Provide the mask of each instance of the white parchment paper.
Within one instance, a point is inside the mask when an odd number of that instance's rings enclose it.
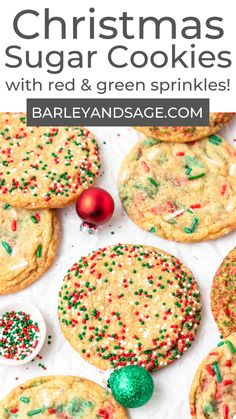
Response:
[[[141,408],[130,410],[130,419],[190,419],[188,400],[189,390],[194,373],[200,361],[219,341],[219,334],[210,310],[210,287],[215,272],[224,257],[236,244],[236,231],[218,240],[193,244],[181,244],[168,241],[143,231],[133,224],[123,211],[117,192],[117,177],[119,168],[123,159],[138,139],[139,135],[136,131],[130,128],[92,128],[100,146],[102,162],[101,175],[96,185],[107,189],[113,195],[116,207],[114,215],[111,221],[101,228],[96,236],[91,236],[79,231],[80,221],[76,214],[74,205],[58,211],[62,228],[61,243],[58,255],[53,267],[36,282],[28,288],[16,294],[5,296],[0,296],[0,305],[13,301],[27,301],[36,304],[43,314],[47,324],[47,334],[52,336],[52,345],[45,344],[40,354],[43,358],[21,367],[4,367],[0,365],[0,399],[6,395],[13,387],[33,377],[52,374],[76,375],[93,380],[100,384],[104,382],[104,373],[84,361],[72,348],[66,341],[61,333],[57,317],[57,308],[58,294],[63,277],[74,262],[81,256],[99,247],[117,243],[132,243],[152,245],[171,253],[182,260],[192,271],[200,287],[203,303],[203,309],[201,326],[196,339],[189,351],[180,359],[170,366],[164,368],[153,374],[155,385],[155,392],[149,403]],[[236,147],[236,118],[229,126],[219,132]],[[45,366],[46,370],[39,366],[39,362]]]

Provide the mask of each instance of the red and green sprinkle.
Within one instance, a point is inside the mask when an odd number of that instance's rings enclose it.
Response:
[[[37,346],[39,342],[40,336],[40,331],[37,322],[35,322],[31,319],[30,315],[22,311],[10,311],[12,312],[7,312],[0,317],[0,356],[8,359],[17,360],[23,360],[33,352]]]
[[[77,338],[75,344],[86,359],[93,357],[95,365],[98,360],[109,363],[112,368],[136,364],[144,367],[151,371],[173,362],[183,354],[192,344],[200,321],[201,304],[198,290],[195,282],[190,274],[178,259],[155,249],[139,245],[118,245],[98,250],[74,264],[65,277],[60,294],[59,303],[59,315],[63,330],[68,334]],[[149,337],[150,323],[159,325]],[[135,334],[129,323],[130,318],[134,319],[132,324]],[[128,292],[130,297],[128,304],[125,298]],[[150,342],[147,347],[147,336]]]

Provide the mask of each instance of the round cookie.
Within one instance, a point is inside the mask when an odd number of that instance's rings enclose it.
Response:
[[[11,204],[15,206],[30,209],[63,207],[74,201],[84,189],[93,186],[96,177],[100,166],[98,147],[92,133],[83,127],[61,127],[57,128],[45,127],[27,127],[25,114],[5,113],[0,113],[0,200]]]
[[[190,346],[195,337],[200,320],[201,305],[198,287],[189,270],[176,258],[158,249],[148,246],[119,244],[94,251],[88,257],[83,257],[68,270],[61,289],[59,301],[59,318],[62,330],[66,338],[75,350],[79,352],[84,359],[102,370],[129,365],[136,364],[152,371],[172,363],[182,355]]]
[[[188,126],[158,126],[138,127],[134,127],[139,131],[143,133],[147,136],[157,139],[161,141],[174,142],[189,142],[198,140],[214,134],[222,128],[226,124],[230,122],[233,117],[234,117],[235,113],[210,113],[210,117],[209,126],[198,126],[194,127]]]
[[[236,332],[236,263],[236,248],[235,248],[229,252],[218,269],[213,280],[211,291],[211,306],[212,312],[221,334],[226,337],[232,333]]]
[[[236,334],[232,334],[224,341],[220,342],[218,346],[202,361],[195,374],[190,392],[190,410],[192,419],[231,419],[235,418],[236,412]]]
[[[22,419],[30,417],[72,419],[82,418],[87,419],[128,419],[126,412],[114,399],[110,393],[97,384],[89,380],[77,377],[67,376],[47,376],[33,379],[17,387],[9,393],[9,395],[0,402],[0,415],[1,419],[10,419],[17,418]]]
[[[20,290],[26,287],[41,276],[51,265],[55,257],[59,242],[59,220],[53,210],[43,210],[31,211],[12,207],[8,204],[0,203],[0,264],[1,268],[0,273],[0,294],[12,293]]]
[[[142,228],[166,239],[183,242],[194,242],[216,238],[227,233],[236,227],[236,150],[222,138],[218,136],[212,136],[191,144],[179,144],[160,142],[156,140],[147,138],[138,142],[125,159],[121,167],[119,178],[119,194],[125,210],[131,219]]]

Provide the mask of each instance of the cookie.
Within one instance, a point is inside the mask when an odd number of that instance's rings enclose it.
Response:
[[[118,405],[110,393],[95,383],[89,380],[77,377],[67,376],[47,376],[32,379],[14,389],[0,404],[0,415],[1,419],[12,419],[14,418],[25,419],[29,417],[70,419],[76,419],[80,418],[89,419],[129,419],[122,406]]]
[[[0,273],[0,294],[4,294],[16,292],[26,287],[41,276],[51,265],[55,257],[59,242],[59,220],[53,210],[43,210],[31,211],[20,208],[11,207],[11,205],[0,203],[0,264],[1,268]]]
[[[224,341],[220,342],[218,346],[202,361],[195,374],[190,392],[190,409],[192,419],[231,419],[235,418],[236,412],[236,334],[232,334]]]
[[[210,117],[209,126],[201,127],[197,126],[193,127],[189,126],[162,126],[134,127],[139,131],[143,133],[147,136],[157,139],[161,141],[174,142],[189,142],[199,140],[216,133],[218,131],[226,124],[230,122],[233,117],[234,117],[235,113],[210,113]]]
[[[131,219],[142,228],[166,239],[183,242],[195,242],[203,240],[215,239],[227,233],[236,227],[236,150],[222,138],[218,136],[212,136],[191,144],[178,144],[161,142],[148,138],[141,140],[131,151],[125,159],[120,170],[119,181],[119,194],[125,210]]]
[[[66,338],[75,350],[79,352],[84,359],[102,370],[134,364],[144,367],[151,371],[156,370],[175,361],[190,347],[195,337],[200,320],[201,305],[198,287],[190,271],[175,257],[155,248],[147,246],[119,244],[94,251],[88,257],[83,257],[68,270],[61,289],[59,300],[59,318],[62,330]]]
[[[99,170],[100,164],[97,144],[91,132],[84,128],[78,127],[62,127],[58,128],[44,127],[27,127],[25,114],[5,113],[0,113],[0,200],[11,204],[15,206],[30,209],[63,207],[74,201],[84,189],[93,186]]]
[[[236,248],[235,248],[229,252],[218,269],[213,280],[211,291],[211,306],[212,312],[221,334],[226,337],[232,333],[236,332]]]

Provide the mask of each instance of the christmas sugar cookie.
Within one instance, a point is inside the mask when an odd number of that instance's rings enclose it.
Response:
[[[0,113],[0,200],[16,206],[30,209],[35,208],[54,208],[66,206],[77,198],[83,190],[93,185],[100,166],[97,144],[92,134],[84,128],[66,127],[55,128],[45,127],[27,127],[25,114]]]
[[[119,178],[119,192],[124,208],[132,220],[142,228],[166,239],[183,242],[194,242],[216,238],[225,234],[234,229],[236,225],[236,150],[222,138],[218,136],[211,136],[193,144],[179,144],[160,142],[154,139],[146,138],[141,141],[133,148],[124,161],[121,168]]]
[[[213,315],[221,333],[225,337],[234,332],[236,332],[236,247],[233,250],[229,252],[218,269],[216,273],[212,284],[211,293],[211,306]]]
[[[113,398],[110,393],[95,383],[91,381],[77,377],[67,376],[47,376],[33,379],[15,388],[0,404],[0,415],[1,419],[25,419],[29,417],[41,418],[82,419],[126,419],[128,417],[124,410]]]
[[[41,276],[51,265],[55,257],[59,242],[59,222],[54,210],[44,210],[30,211],[13,207],[9,204],[0,203],[0,294],[12,293],[20,290],[26,287]]]
[[[195,374],[190,393],[190,403],[191,417],[194,419],[234,419],[236,414],[236,334],[232,334],[225,340],[219,343],[218,347],[212,350],[200,365]]]
[[[81,354],[83,358],[97,367],[104,370],[133,364],[141,366],[151,371],[156,370],[173,362],[181,356],[191,346],[196,334],[200,319],[201,304],[198,287],[189,270],[176,258],[160,250],[147,246],[121,244],[100,249],[81,259],[68,271],[61,288],[59,303],[59,318],[63,333],[72,346]]]
[[[188,142],[195,141],[216,133],[218,131],[226,124],[231,121],[235,113],[210,113],[210,119],[209,126],[201,127],[182,127],[178,127],[174,126],[172,127],[168,126],[140,127],[134,127],[139,131],[143,133],[147,136],[157,139],[161,141],[178,142]]]

